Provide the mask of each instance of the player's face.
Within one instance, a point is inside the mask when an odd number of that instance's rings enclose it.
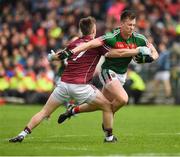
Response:
[[[122,31],[124,35],[129,36],[131,36],[135,28],[136,23],[136,19],[130,20],[132,19],[125,19],[125,20],[121,22],[121,31]]]

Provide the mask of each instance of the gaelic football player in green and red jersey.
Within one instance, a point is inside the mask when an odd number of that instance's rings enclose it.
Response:
[[[121,15],[120,23],[120,27],[104,35],[85,43],[83,43],[70,51],[66,49],[65,52],[66,56],[68,56],[78,52],[78,53],[83,51],[104,45],[111,53],[107,53],[104,63],[102,65],[102,70],[100,75],[100,79],[103,84],[103,89],[102,91],[105,97],[109,99],[113,104],[113,114],[122,106],[127,104],[128,100],[128,96],[126,92],[123,87],[124,82],[125,84],[127,69],[129,64],[133,58],[133,56],[137,56],[138,53],[137,48],[143,49],[145,46],[149,48],[151,55],[141,58],[137,58],[137,63],[143,63],[147,62],[149,63],[157,59],[159,55],[154,46],[150,43],[148,41],[142,34],[137,33],[134,31],[136,23],[136,13],[131,10],[125,10]],[[64,118],[66,114],[59,116]],[[120,58],[110,58],[115,56]]]

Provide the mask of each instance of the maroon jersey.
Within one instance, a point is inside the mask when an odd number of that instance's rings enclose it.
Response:
[[[98,63],[101,56],[102,55],[103,55],[108,51],[103,47],[102,46],[96,48],[74,54],[68,61],[68,64],[63,73],[61,77],[61,79],[63,82],[75,84],[86,84],[92,79],[96,66]],[[82,43],[92,40],[93,39],[89,36],[85,36],[83,37],[78,39],[69,44],[68,48],[71,49],[75,48],[77,46]]]

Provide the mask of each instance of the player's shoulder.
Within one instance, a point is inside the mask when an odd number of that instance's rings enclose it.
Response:
[[[144,35],[136,32],[133,32],[133,36],[138,39],[141,40],[142,40],[146,41],[147,39]]]
[[[72,49],[82,43],[86,41],[82,38],[79,37],[77,38],[76,39],[69,42],[67,46],[69,49]]]
[[[115,29],[110,32],[105,33],[104,38],[105,39],[109,39],[116,38],[116,35],[117,37],[119,33],[120,35],[120,30],[121,29],[117,28]]]

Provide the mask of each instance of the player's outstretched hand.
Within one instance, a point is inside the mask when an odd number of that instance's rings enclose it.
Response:
[[[49,62],[50,62],[56,59],[56,54],[54,50],[51,50],[51,53],[48,54],[47,58]]]
[[[71,58],[71,57],[73,54],[73,52],[67,48],[65,48],[65,49],[56,53],[58,58],[61,60],[67,59]]]
[[[47,58],[49,62],[56,60],[60,60],[69,59],[73,54],[74,53],[70,50],[66,48],[65,49],[57,52],[54,52],[54,50],[51,50],[51,53],[48,54]]]

